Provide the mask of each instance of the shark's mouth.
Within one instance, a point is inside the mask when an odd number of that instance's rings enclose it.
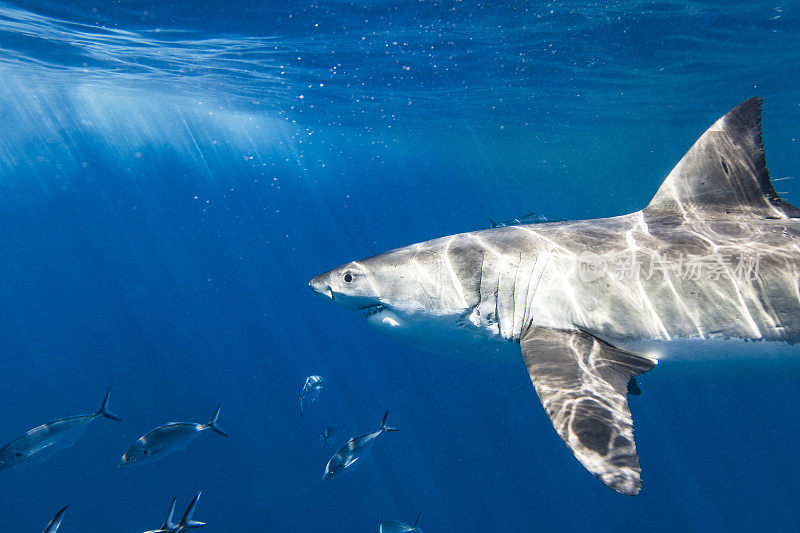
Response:
[[[381,312],[387,308],[381,304],[374,304],[372,305],[364,306],[360,308],[364,313],[366,318],[372,316]]]

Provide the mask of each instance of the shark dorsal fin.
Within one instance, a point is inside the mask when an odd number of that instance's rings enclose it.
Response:
[[[755,97],[740,104],[714,123],[696,142],[669,174],[643,213],[659,216],[690,216],[695,213],[702,217],[711,212],[746,214],[768,218],[800,218],[800,210],[781,199],[773,187],[768,173],[762,140],[761,121],[761,98]]]

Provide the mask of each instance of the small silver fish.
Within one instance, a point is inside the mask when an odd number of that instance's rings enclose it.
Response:
[[[65,506],[57,512],[53,518],[46,527],[43,531],[43,533],[57,533],[59,527],[60,527],[63,516],[68,507],[69,506]]]
[[[337,451],[327,464],[323,478],[325,480],[329,479],[348,468],[353,466],[361,459],[369,455],[376,438],[385,431],[400,431],[397,428],[389,427],[385,424],[389,411],[387,410],[384,415],[379,429],[373,432],[352,438],[342,447]]]
[[[145,533],[180,533],[208,525],[204,522],[194,521],[192,518],[194,512],[199,498],[202,492],[198,492],[191,501],[184,514],[178,524],[173,523],[173,516],[176,502],[176,498],[173,499],[165,519],[161,526],[157,529],[144,532]]]
[[[228,436],[217,423],[221,404],[217,408],[211,420],[208,424],[172,422],[154,429],[141,437],[125,452],[118,466],[129,466],[135,464],[154,462],[177,450],[182,450],[202,432],[209,429],[223,436]]]
[[[321,437],[323,440],[323,448],[325,448],[327,444],[327,440],[331,437],[333,430],[332,426],[327,426],[323,432],[321,432]]]
[[[317,398],[324,385],[324,378],[318,375],[312,375],[307,377],[303,386],[298,389],[298,392],[300,404],[300,413],[303,417],[304,409],[304,401],[308,401],[308,403],[313,403]]]
[[[490,224],[491,228],[495,228],[513,226],[533,224],[564,221],[564,218],[546,215],[536,212],[530,211],[521,217],[499,222],[497,222],[492,219],[487,217]]]
[[[380,524],[379,531],[381,533],[425,533],[418,526],[421,514],[420,512],[412,526],[396,521],[385,521]]]
[[[122,420],[107,409],[110,395],[110,387],[106,393],[101,407],[96,413],[92,414],[63,418],[46,423],[31,430],[0,448],[0,469],[9,468],[43,462],[58,452],[73,446],[94,419],[100,416],[118,421]]]

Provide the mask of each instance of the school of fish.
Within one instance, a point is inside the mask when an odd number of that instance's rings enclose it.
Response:
[[[56,419],[31,429],[0,448],[0,470],[20,467],[42,463],[56,454],[74,446],[94,419],[103,418],[120,422],[121,418],[109,410],[110,388],[106,392],[99,409],[93,413]],[[173,452],[186,449],[187,445],[208,429],[224,437],[230,436],[219,426],[220,403],[208,423],[182,422],[171,422],[154,428],[137,439],[123,454],[117,466],[124,467],[152,463],[163,459]],[[354,469],[357,464],[369,456],[376,439],[385,432],[395,432],[400,430],[386,425],[388,414],[386,410],[378,430],[349,439],[330,459],[325,467],[323,479],[327,480],[344,471]],[[178,522],[173,521],[177,498],[173,498],[165,518],[157,529],[147,530],[141,533],[182,533],[205,526],[206,523],[192,519],[201,493],[197,491]],[[321,376],[311,374],[299,389],[300,415],[304,413],[304,404],[310,404],[316,401],[325,382]],[[392,521],[385,521],[379,527],[380,532],[422,532],[419,528]],[[63,506],[53,517],[42,533],[57,533],[69,506]],[[320,432],[324,448],[335,431],[330,425]]]

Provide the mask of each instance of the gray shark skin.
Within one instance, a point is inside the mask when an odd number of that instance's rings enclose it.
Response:
[[[427,241],[347,264],[311,279],[310,288],[339,305],[364,311],[371,326],[426,348],[445,349],[484,345],[488,354],[497,343],[519,343],[533,385],[556,431],[581,463],[608,486],[624,494],[635,495],[641,489],[640,468],[627,400],[628,380],[653,368],[658,361],[691,360],[734,360],[800,357],[800,211],[780,198],[770,183],[761,137],[761,99],[746,100],[712,125],[698,140],[667,177],[648,206],[634,213],[610,218],[501,227]]]

